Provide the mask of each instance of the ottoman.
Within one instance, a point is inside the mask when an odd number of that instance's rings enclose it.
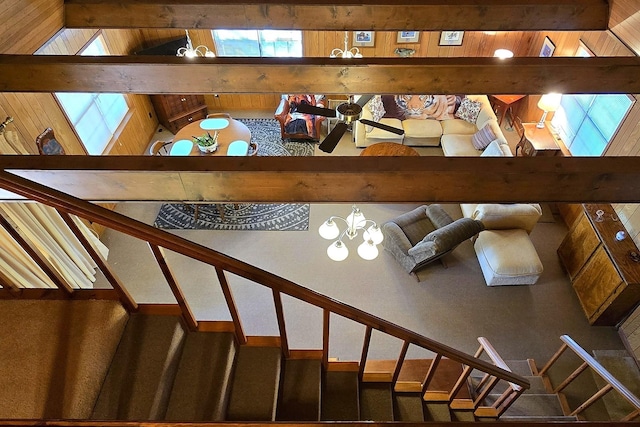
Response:
[[[480,264],[487,286],[518,285],[535,284],[543,270],[542,264],[527,232],[522,229],[508,229],[506,230],[487,230],[480,232],[474,244],[474,248]]]

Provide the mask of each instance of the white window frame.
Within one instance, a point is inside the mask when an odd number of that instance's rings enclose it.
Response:
[[[217,56],[269,57],[302,57],[302,31],[296,30],[229,30],[221,29],[219,30],[212,30],[212,34],[216,48],[216,52]],[[246,46],[236,49],[232,52],[226,52],[232,50],[230,45],[225,45],[225,40],[230,40],[229,44],[234,42],[241,45],[245,40]],[[278,45],[281,47],[283,43],[287,44],[286,50],[275,51]]]
[[[89,155],[101,155],[109,145],[122,124],[130,109],[126,97],[122,94],[100,93],[54,93],[64,112],[86,150]],[[105,41],[101,33],[94,38],[79,52],[80,55],[93,56],[101,56],[108,55]]]

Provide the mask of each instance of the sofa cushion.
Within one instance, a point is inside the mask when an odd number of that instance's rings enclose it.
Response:
[[[482,221],[486,229],[522,229],[529,233],[532,231],[542,214],[542,210],[540,204],[478,204],[470,218]]]
[[[479,156],[481,152],[474,148],[471,142],[471,135],[464,135],[452,134],[450,135],[442,135],[441,140],[441,147],[445,156],[449,157],[458,156]]]
[[[448,213],[444,210],[440,204],[432,204],[427,206],[425,211],[426,215],[434,226],[437,228],[441,228],[453,222],[453,220]]]
[[[490,143],[496,139],[496,136],[491,127],[492,126],[485,126],[472,135],[471,140],[472,144],[476,149],[481,150],[485,149]]]
[[[455,114],[455,117],[467,121],[467,122],[475,124],[481,109],[482,105],[479,101],[475,101],[465,96],[461,101],[459,106]]]
[[[440,122],[443,130],[443,134],[464,134],[471,135],[475,133],[478,129],[475,124],[466,121],[461,119],[452,119],[446,120]]]
[[[420,120],[414,119],[403,120],[401,125],[405,132],[405,137],[440,137],[442,134],[442,128],[439,121],[431,119]]]
[[[372,131],[366,134],[368,139],[373,139],[393,141],[402,141],[404,136],[400,135],[377,128],[373,127]],[[378,122],[383,124],[401,129],[403,128],[403,122],[397,119],[383,118]]]
[[[510,147],[506,144],[502,144],[496,139],[489,144],[482,153],[480,157],[513,157]]]

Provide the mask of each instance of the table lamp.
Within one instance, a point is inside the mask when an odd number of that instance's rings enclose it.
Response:
[[[559,108],[562,94],[554,93],[549,93],[541,96],[541,97],[536,106],[542,110],[543,110],[543,114],[540,120],[536,126],[538,128],[544,128],[545,124],[545,120],[548,112],[555,112]]]

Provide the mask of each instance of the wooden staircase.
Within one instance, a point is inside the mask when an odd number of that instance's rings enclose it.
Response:
[[[237,421],[402,421],[407,422],[496,420],[487,413],[485,417],[474,415],[473,392],[483,378],[472,375],[449,403],[447,397],[464,371],[463,364],[445,358],[439,359],[438,368],[425,393],[421,389],[425,374],[433,363],[433,359],[405,359],[394,385],[395,360],[368,360],[363,370],[358,363],[327,360],[324,364],[321,350],[290,350],[288,357],[284,357],[279,337],[247,337],[246,344],[238,345],[232,332],[188,332],[179,316],[137,314],[131,315],[104,382],[92,415],[93,420]],[[535,375],[530,361],[507,362],[512,369],[528,378],[532,385],[502,416],[505,421],[576,421],[575,417],[564,416],[557,396],[548,392],[541,377]],[[499,385],[485,398],[489,401],[498,400],[507,386]]]

